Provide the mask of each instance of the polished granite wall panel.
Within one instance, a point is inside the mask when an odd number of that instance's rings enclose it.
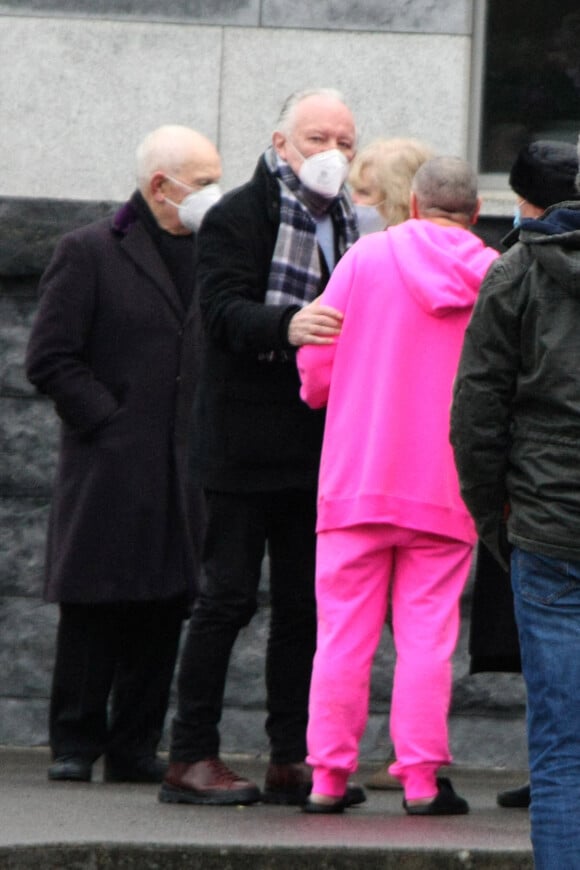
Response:
[[[222,37],[221,28],[116,21],[0,16],[0,78],[3,94],[0,116],[3,140],[0,152],[0,173],[3,195],[88,199],[124,199],[134,188],[136,147],[147,132],[164,123],[179,123],[197,128],[212,139],[217,137]]]
[[[86,199],[124,199],[134,187],[134,148],[147,132],[162,123],[181,123],[198,128],[216,142],[223,156],[225,189],[247,180],[258,156],[268,144],[282,101],[295,89],[323,85],[341,88],[356,113],[363,143],[374,136],[411,135],[428,140],[438,150],[466,153],[471,39],[465,35],[318,30],[254,27],[221,27],[53,17],[0,17],[0,75],[7,97],[0,109],[4,148],[0,152],[0,169],[5,195]]]
[[[359,128],[361,145],[378,136],[414,136],[429,142],[436,150],[465,156],[467,147],[468,83],[470,64],[470,39],[462,36],[352,32],[348,34],[289,29],[272,32],[262,29],[229,29],[224,35],[222,96],[219,135],[226,187],[251,176],[258,156],[268,146],[282,102],[295,89],[316,86],[339,87],[353,109]]]

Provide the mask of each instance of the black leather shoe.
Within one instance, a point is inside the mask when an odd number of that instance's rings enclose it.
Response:
[[[267,768],[262,796],[263,803],[291,806],[296,805],[302,805],[307,799],[312,787],[312,772],[310,767],[303,762],[279,764],[270,763]]]
[[[62,756],[55,759],[53,763],[48,769],[48,779],[54,781],[90,782],[92,777],[92,764],[84,759],[71,756]]]
[[[155,756],[122,761],[105,758],[103,778],[105,782],[114,783],[128,782],[133,783],[161,783],[168,769],[168,764]]]
[[[448,778],[441,777],[437,778],[438,794],[427,804],[419,804],[409,805],[406,800],[403,800],[403,807],[408,815],[421,816],[456,815],[468,814],[469,810],[469,806],[466,800],[456,794],[450,781]]]
[[[531,799],[530,784],[528,783],[523,786],[498,793],[497,798],[498,805],[505,808],[522,808],[526,809],[530,807]]]

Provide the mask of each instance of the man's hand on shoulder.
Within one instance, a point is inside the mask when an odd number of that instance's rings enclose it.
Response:
[[[327,345],[332,344],[340,333],[344,314],[337,309],[322,304],[316,299],[300,310],[290,319],[288,330],[288,340],[291,345],[298,347],[307,344]]]

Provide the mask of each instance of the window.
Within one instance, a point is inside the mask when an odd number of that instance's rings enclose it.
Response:
[[[578,0],[560,0],[556,3],[547,3],[542,0],[488,0],[479,7],[474,30],[474,78],[480,78],[474,89],[474,111],[479,115],[474,124],[472,151],[477,151],[479,170],[483,173],[507,173],[518,150],[527,142],[542,138],[563,140],[576,143],[580,130],[580,11]]]

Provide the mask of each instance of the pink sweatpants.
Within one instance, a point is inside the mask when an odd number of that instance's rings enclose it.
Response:
[[[472,548],[469,544],[386,524],[372,524],[318,533],[317,544],[316,590],[318,613],[318,636],[310,693],[307,760],[314,768],[313,792],[337,797],[343,795],[350,774],[357,768],[359,743],[367,724],[371,667],[386,617],[388,592],[391,586],[393,631],[396,655],[390,722],[391,734],[397,760],[389,769],[402,782],[406,799],[428,798],[437,794],[436,775],[439,767],[450,762],[447,724],[452,682],[451,660],[457,641],[459,626],[459,600],[469,572]]]

